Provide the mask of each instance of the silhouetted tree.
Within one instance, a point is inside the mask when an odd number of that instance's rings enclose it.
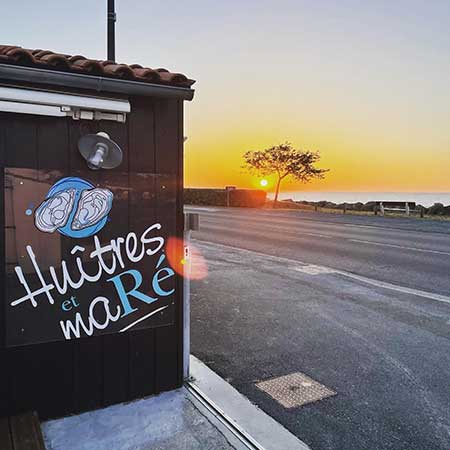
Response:
[[[296,149],[288,142],[265,149],[253,151],[247,151],[243,156],[245,163],[244,168],[259,176],[265,176],[275,174],[277,175],[277,182],[273,207],[277,204],[281,181],[286,177],[290,176],[304,183],[308,182],[314,178],[323,178],[328,169],[321,169],[314,166],[320,159],[320,154],[317,152],[307,151]]]

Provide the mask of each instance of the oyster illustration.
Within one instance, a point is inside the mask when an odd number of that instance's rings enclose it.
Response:
[[[61,191],[42,202],[35,212],[35,224],[38,229],[44,232],[52,233],[59,228],[65,226],[73,208],[76,191],[76,189],[66,189],[68,190]]]
[[[77,209],[72,222],[71,227],[74,230],[80,230],[94,225],[107,216],[112,207],[113,197],[113,193],[107,189],[97,188],[82,191],[79,200]]]

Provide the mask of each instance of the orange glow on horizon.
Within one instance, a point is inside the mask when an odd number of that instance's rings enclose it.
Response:
[[[322,84],[316,86],[315,80],[309,80],[314,88],[309,91],[307,86],[295,95],[283,86],[271,87],[266,96],[259,96],[261,86],[253,79],[250,87],[237,85],[234,94],[220,95],[220,101],[209,101],[206,97],[193,102],[186,116],[186,133],[190,136],[185,145],[185,187],[212,187],[223,188],[229,184],[242,188],[261,188],[259,182],[262,176],[249,174],[243,167],[243,154],[250,150],[259,150],[288,141],[296,148],[320,152],[321,159],[317,166],[330,169],[323,180],[315,180],[305,185],[288,177],[282,181],[281,191],[368,192],[450,192],[450,178],[447,171],[450,166],[450,134],[448,126],[448,101],[440,114],[434,115],[432,107],[412,109],[408,99],[391,95],[387,97],[374,96],[369,86],[361,87],[357,92],[344,88],[346,80],[339,80],[339,84],[328,88]],[[276,185],[276,176],[263,176],[269,181],[268,192],[272,191]],[[402,94],[413,95],[409,89]]]
[[[307,184],[303,184],[289,177],[282,181],[281,191],[368,192],[450,192],[450,179],[447,168],[450,167],[450,152],[436,151],[433,158],[421,149],[407,146],[396,149],[392,143],[378,139],[378,143],[370,142],[364,146],[356,142],[341,140],[337,138],[310,136],[303,148],[320,150],[321,158],[318,167],[331,169],[322,180],[314,180]],[[185,163],[185,187],[208,187],[223,188],[227,185],[235,185],[240,188],[263,188],[273,192],[276,182],[276,175],[264,177],[268,185],[261,184],[261,178],[250,174],[243,169],[242,154],[247,150],[261,149],[283,140],[274,138],[250,145],[248,137],[242,136],[240,144],[238,137],[213,145],[203,136],[193,137],[186,152]]]

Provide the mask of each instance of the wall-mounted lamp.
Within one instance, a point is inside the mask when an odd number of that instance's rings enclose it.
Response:
[[[122,151],[118,144],[111,140],[108,134],[103,132],[100,132],[96,134],[89,134],[81,137],[78,143],[78,148],[81,154],[86,161],[89,168],[95,170],[102,168],[105,169],[113,169],[121,164],[123,157]]]

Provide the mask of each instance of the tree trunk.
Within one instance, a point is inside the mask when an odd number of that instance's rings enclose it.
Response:
[[[277,182],[275,195],[273,204],[273,208],[276,208],[276,206],[278,199],[279,192],[281,180],[281,177],[279,177]]]

